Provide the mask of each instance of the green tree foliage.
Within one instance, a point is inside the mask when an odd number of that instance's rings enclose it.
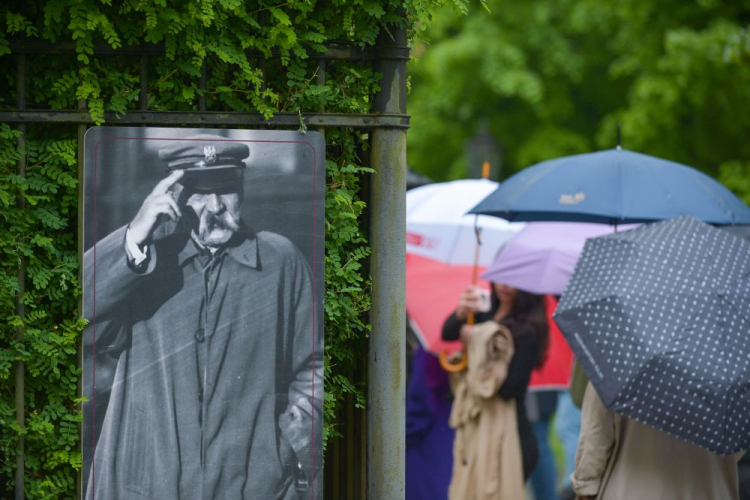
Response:
[[[538,161],[559,156],[609,148],[617,145],[617,125],[622,124],[622,147],[686,163],[719,178],[741,194],[750,192],[746,179],[750,176],[750,142],[745,138],[750,122],[750,3],[746,0],[653,1],[589,0],[489,0],[489,13],[477,8],[461,19],[448,12],[437,13],[426,35],[431,44],[417,44],[414,51],[420,60],[413,63],[409,111],[413,117],[409,140],[410,166],[436,179],[465,177],[464,142],[475,134],[483,116],[489,118],[492,133],[503,145],[506,157],[502,177]],[[434,156],[435,144],[441,144],[440,156]]]
[[[82,101],[97,124],[103,124],[106,111],[117,115],[139,108],[140,58],[136,55],[94,55],[94,46],[103,43],[114,49],[141,43],[161,48],[162,54],[148,57],[148,107],[153,110],[196,110],[203,95],[210,110],[259,112],[268,118],[276,112],[316,112],[323,107],[329,112],[368,113],[380,78],[368,61],[328,62],[324,86],[316,82],[317,61],[308,57],[333,43],[367,48],[388,25],[404,26],[413,38],[416,26],[428,23],[432,8],[446,4],[464,13],[467,9],[466,0],[293,0],[282,2],[259,0],[30,0],[0,4],[0,108],[16,108],[16,58],[10,54],[10,39],[43,40],[75,47],[74,54],[27,55],[27,107],[38,109],[76,109]],[[76,310],[80,292],[77,259],[77,149],[75,125],[28,124],[24,149],[17,146],[18,130],[0,123],[0,241],[0,298],[3,315],[0,331],[0,475],[13,479],[18,434],[26,435],[26,496],[33,499],[75,497],[75,471],[81,467],[77,428],[81,418],[76,393],[80,372],[77,350],[83,325]],[[347,399],[364,406],[365,388],[358,375],[366,350],[369,280],[364,265],[370,252],[361,221],[365,205],[359,196],[361,177],[371,171],[363,166],[363,153],[368,149],[368,134],[346,129],[327,130],[326,256],[325,297],[326,372],[325,437],[336,436],[336,407]],[[26,363],[26,423],[24,430],[15,423],[13,364],[20,359]],[[16,315],[16,303],[20,290],[17,276],[21,261],[26,263],[25,293],[21,295],[26,315]],[[19,176],[15,167],[22,156],[28,163],[25,177]],[[205,94],[198,84],[203,66],[208,76]]]

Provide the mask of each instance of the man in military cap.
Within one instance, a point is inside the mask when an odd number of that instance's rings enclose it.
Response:
[[[87,302],[86,317],[93,321],[96,344],[119,347],[114,380],[87,487],[87,499],[278,499],[319,498],[322,482],[315,474],[320,465],[322,402],[322,341],[315,327],[320,317],[313,300],[311,277],[307,262],[288,239],[270,232],[256,232],[242,223],[243,173],[250,148],[244,143],[206,135],[170,142],[158,151],[170,174],[152,189],[130,224],[109,235],[84,254],[85,275],[96,300]]]

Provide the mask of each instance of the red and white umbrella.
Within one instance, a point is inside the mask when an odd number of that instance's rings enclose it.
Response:
[[[455,310],[459,295],[471,281],[473,270],[472,266],[447,265],[429,258],[407,253],[406,274],[407,308],[410,324],[421,344],[425,349],[437,354],[444,352],[450,354],[461,350],[462,346],[459,341],[446,342],[441,339],[442,326],[446,318]],[[552,296],[545,296],[545,307],[550,328],[550,336],[547,360],[543,366],[533,371],[529,386],[532,390],[559,389],[567,387],[572,365],[572,354],[567,344],[552,318],[557,302]],[[477,286],[486,289],[490,288],[489,282],[480,281]]]
[[[471,208],[497,188],[498,183],[485,179],[468,179],[449,182],[430,184],[407,191],[406,225],[407,229],[407,252],[429,258],[450,265],[473,265],[475,256],[476,242],[475,227],[481,231],[481,243],[478,261],[479,266],[487,266],[493,262],[500,247],[523,227],[523,223],[510,223],[497,217],[465,215]]]
[[[494,217],[465,215],[468,210],[494,190],[498,183],[485,179],[469,179],[423,186],[407,192],[407,247],[406,282],[407,311],[411,325],[425,349],[435,353],[460,351],[460,342],[443,342],[440,337],[443,322],[455,309],[460,293],[473,281],[475,261],[477,265],[476,272],[481,272],[492,262],[502,245],[518,232],[525,225],[521,223],[511,223]],[[480,231],[481,246],[477,247],[476,228]],[[487,288],[488,283],[478,285]]]
[[[449,265],[423,256],[407,253],[406,272],[406,307],[410,325],[425,350],[438,354],[444,352],[451,354],[462,349],[460,341],[445,342],[441,338],[441,332],[444,321],[456,308],[460,293],[472,282],[472,265]],[[482,282],[478,286],[489,289],[488,282]]]

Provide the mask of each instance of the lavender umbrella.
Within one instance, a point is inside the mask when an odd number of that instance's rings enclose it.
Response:
[[[602,224],[566,222],[530,222],[504,245],[495,261],[481,277],[487,281],[503,283],[531,293],[561,295],[582,252],[586,239],[614,232],[616,227]],[[620,226],[619,231],[634,227],[631,225],[626,227]]]

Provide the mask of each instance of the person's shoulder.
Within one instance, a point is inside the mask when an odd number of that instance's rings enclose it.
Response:
[[[283,235],[269,231],[262,231],[253,234],[258,242],[259,252],[262,259],[263,256],[274,255],[280,260],[286,262],[295,262],[304,260],[300,251],[292,241]]]
[[[297,251],[296,246],[286,237],[280,234],[268,231],[262,231],[254,234],[254,237],[257,238],[259,245],[273,249],[281,253],[293,253]]]
[[[540,342],[537,334],[538,328],[533,324],[525,322],[514,322],[507,325],[511,331],[517,348],[522,345],[525,348],[536,348]]]

